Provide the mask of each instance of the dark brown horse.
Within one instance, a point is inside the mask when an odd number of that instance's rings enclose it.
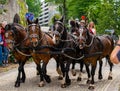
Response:
[[[54,47],[54,44],[51,37],[47,34],[41,31],[40,24],[39,26],[38,19],[36,19],[36,20],[32,22],[28,20],[28,26],[27,30],[29,35],[28,36],[29,42],[30,40],[30,45],[29,45],[31,49],[30,52],[33,58],[35,63],[36,63],[38,71],[39,71],[40,75],[40,81],[39,85],[40,87],[44,86],[44,80],[46,80],[49,84],[51,81],[51,80],[49,76],[48,77],[46,68],[48,63],[51,58],[52,57],[50,53],[48,53],[52,50],[50,49],[53,45]]]
[[[62,49],[62,54],[58,55],[57,61],[59,65],[58,64],[58,68],[60,64],[60,66],[63,74],[63,79],[61,84],[61,88],[62,86],[63,88],[71,84],[71,80],[70,80],[68,72],[69,72],[70,64],[74,62],[76,60],[78,61],[82,59],[78,57],[79,53],[79,49],[76,45],[76,41],[75,37],[74,37],[70,34],[68,33],[66,28],[63,22],[63,18],[64,20],[63,16],[60,20],[58,20],[54,18],[53,32],[53,40],[55,44],[56,48]]]
[[[100,65],[102,65],[102,63],[101,59],[105,57],[108,59],[108,62],[110,66],[110,71],[108,79],[112,79],[112,68],[113,64],[110,61],[110,53],[112,52],[114,45],[113,38],[112,40],[111,36],[108,35],[100,36],[97,37],[93,35],[88,31],[86,27],[82,27],[80,26],[78,31],[79,33],[78,41],[79,43],[79,47],[82,51],[83,49],[83,54],[85,54],[89,55],[94,54],[94,55],[90,57],[84,58],[84,62],[88,65],[91,64],[91,72],[89,72],[89,68],[85,68],[87,69],[88,77],[88,81],[86,82],[90,82],[89,90],[90,89],[94,89],[94,79],[95,71],[97,63],[97,60],[101,60],[99,61],[100,63]],[[99,79],[102,79],[102,75],[101,72],[102,68],[100,68],[99,73]],[[99,66],[101,67],[103,66]],[[90,78],[91,76],[91,80]]]
[[[24,83],[26,78],[25,71],[24,71],[24,66],[26,62],[31,56],[30,53],[28,49],[26,49],[27,47],[26,45],[29,45],[28,40],[27,40],[27,33],[24,27],[21,26],[20,24],[17,24],[17,23],[11,23],[11,24],[7,24],[5,28],[6,31],[5,31],[5,38],[7,43],[7,46],[11,52],[12,51],[13,55],[15,56],[15,59],[18,61],[19,64],[19,67],[18,67],[18,76],[17,76],[17,79],[15,83],[15,87],[19,87],[21,82],[22,83],[23,82]],[[23,49],[24,47],[25,49]],[[26,46],[26,48],[25,47]]]
[[[77,34],[79,34],[78,29],[79,29],[79,25],[78,22],[77,22],[73,20],[71,20],[70,23],[71,27],[70,28],[70,32],[73,37],[77,40],[77,39],[79,35]],[[79,75],[77,79],[77,81],[81,81],[82,78],[81,75],[83,71],[84,62],[81,60],[82,61],[77,61],[76,59],[76,62],[74,61],[73,60],[72,67],[71,71],[74,77],[76,75],[75,68],[75,64],[78,63],[80,64],[80,71]]]

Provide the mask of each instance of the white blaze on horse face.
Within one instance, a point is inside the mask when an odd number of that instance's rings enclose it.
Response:
[[[35,26],[34,27],[33,25],[32,30],[35,31]]]
[[[52,39],[54,44],[56,44],[56,41],[55,36],[54,34]]]
[[[83,28],[80,28],[79,31],[80,33],[79,38],[82,38],[83,30]]]
[[[5,37],[8,38],[8,33],[5,33]]]
[[[55,26],[55,28],[56,30],[59,26],[57,23]]]

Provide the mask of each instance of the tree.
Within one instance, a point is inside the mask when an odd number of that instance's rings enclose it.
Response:
[[[66,25],[67,15],[66,10],[67,12],[66,5],[66,0],[44,0],[47,2],[52,2],[57,5],[59,5],[59,9],[62,15],[64,15],[64,22]]]
[[[28,12],[29,12],[33,13],[35,17],[38,17],[41,11],[40,4],[40,0],[26,0],[26,2],[28,6]]]

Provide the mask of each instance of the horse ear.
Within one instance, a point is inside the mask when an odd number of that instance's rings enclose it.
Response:
[[[80,28],[79,27],[79,25],[77,21],[76,23],[76,27]]]
[[[37,19],[33,22],[36,24],[40,23],[39,22],[38,18],[35,18]]]
[[[28,25],[32,24],[32,23],[28,18],[27,21]]]
[[[59,20],[62,22],[64,21],[64,16],[61,16],[63,17]]]
[[[75,27],[75,22],[76,21],[72,20],[71,19],[70,24],[72,27]]]
[[[9,24],[8,23],[5,27],[5,31],[10,30],[11,29],[11,25]]]

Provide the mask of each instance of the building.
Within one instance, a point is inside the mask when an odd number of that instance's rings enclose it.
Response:
[[[42,3],[41,1],[41,10],[42,12],[39,18],[39,22],[41,26],[48,26],[52,17],[53,17],[55,13],[58,13],[56,10],[57,7],[54,5],[50,3],[47,3],[43,1]]]

